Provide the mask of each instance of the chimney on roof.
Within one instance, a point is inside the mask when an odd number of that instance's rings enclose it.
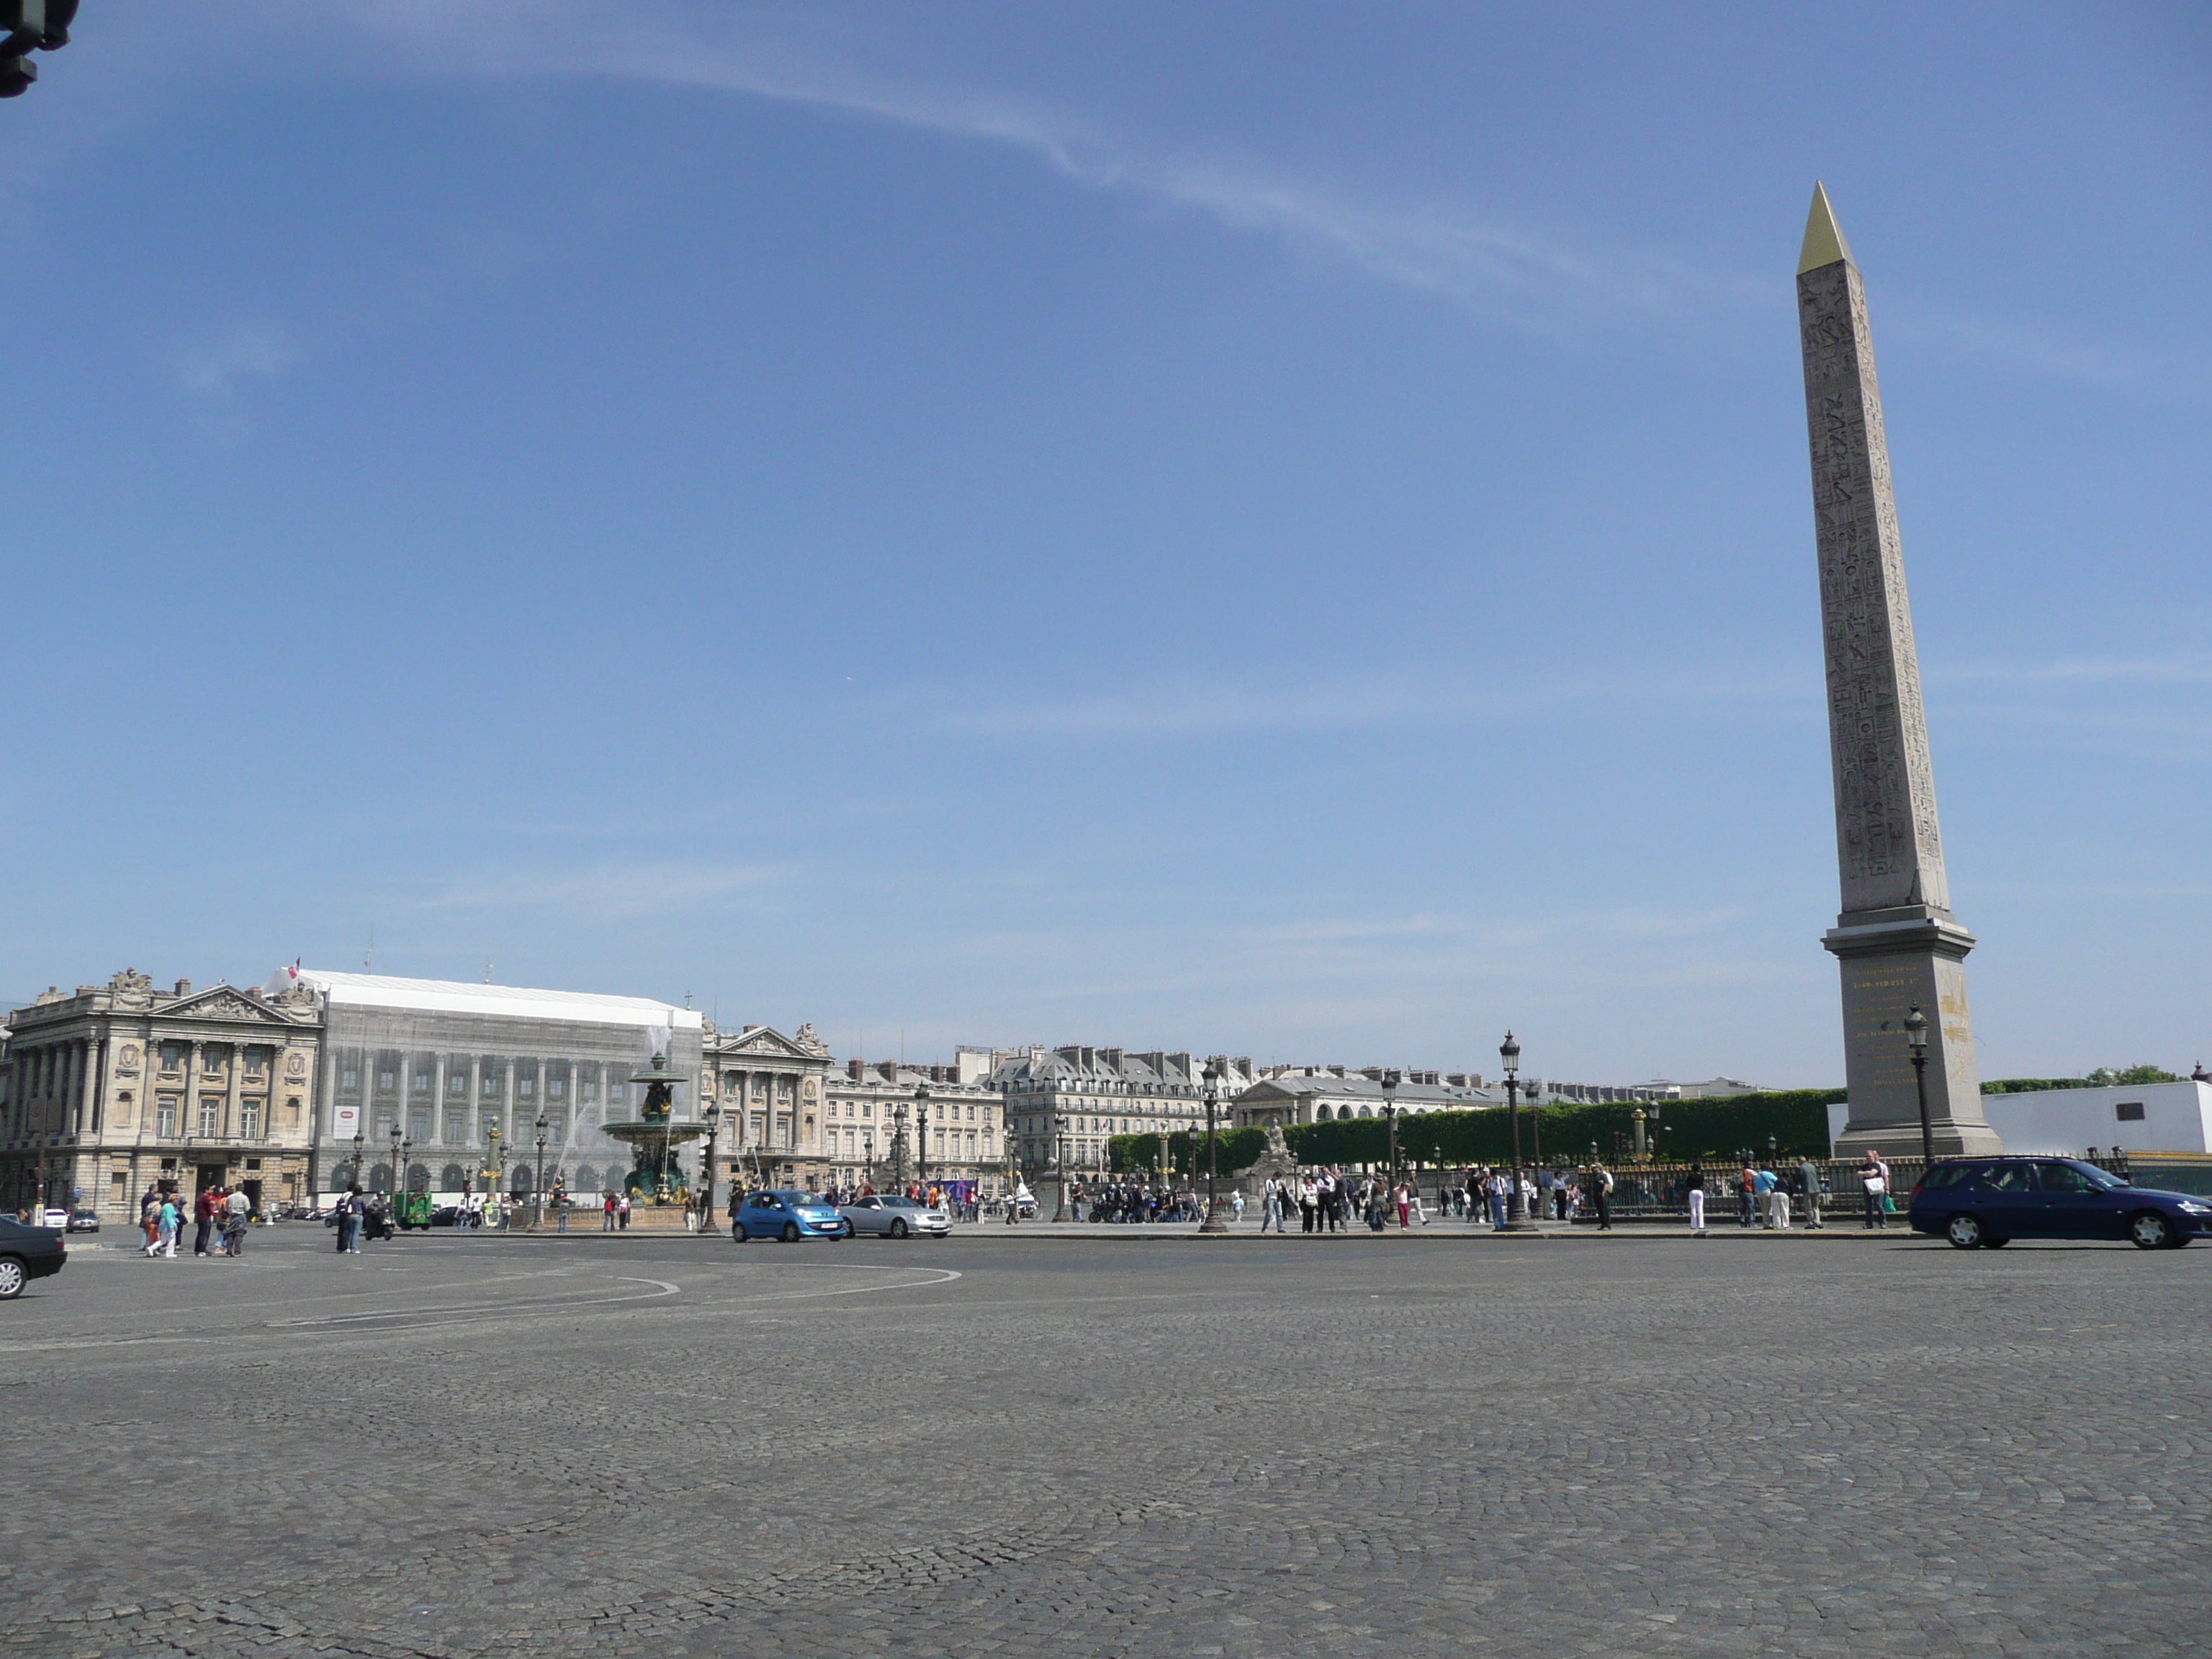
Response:
[[[1331,1065],[1326,1068],[1328,1073],[1338,1079],[1345,1079],[1347,1075],[1346,1067],[1341,1065]]]
[[[175,981],[174,996],[182,997],[191,994],[192,988],[190,979],[179,979]]]
[[[848,1060],[847,1066],[848,1075],[850,1079],[856,1082],[862,1080],[864,1073],[865,1062],[862,1059],[855,1057]]]
[[[882,1080],[896,1083],[897,1079],[898,1062],[890,1059],[876,1062],[876,1069]]]

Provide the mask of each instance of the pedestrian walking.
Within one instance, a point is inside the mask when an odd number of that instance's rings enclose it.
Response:
[[[181,1220],[181,1211],[173,1198],[165,1195],[158,1214],[157,1227],[158,1247],[151,1253],[173,1259],[176,1256],[176,1243]]]
[[[631,1210],[631,1200],[625,1191],[618,1197],[617,1209],[618,1231],[626,1230],[629,1223]]]
[[[1590,1201],[1600,1231],[1612,1230],[1610,1197],[1613,1185],[1613,1176],[1601,1163],[1591,1166],[1588,1186]]]
[[[196,1227],[193,1253],[196,1258],[210,1255],[210,1238],[217,1207],[223,1198],[220,1187],[212,1188],[202,1188],[196,1196],[193,1207]]]
[[[1706,1177],[1700,1164],[1693,1164],[1685,1181],[1690,1226],[1694,1237],[1707,1237],[1705,1218],[1705,1191]]]

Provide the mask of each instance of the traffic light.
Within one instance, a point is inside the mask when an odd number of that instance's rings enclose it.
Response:
[[[78,0],[0,0],[0,98],[17,96],[36,81],[39,70],[28,54],[36,50],[53,51],[69,43],[69,28],[78,10]]]

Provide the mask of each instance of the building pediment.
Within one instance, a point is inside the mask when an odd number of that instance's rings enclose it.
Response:
[[[827,1057],[826,1051],[817,1053],[770,1028],[760,1025],[734,1036],[720,1038],[709,1051],[717,1061],[734,1060],[763,1060],[818,1063]]]
[[[290,1027],[298,1022],[277,1009],[230,987],[216,987],[172,1003],[158,1010],[162,1018],[188,1018]]]

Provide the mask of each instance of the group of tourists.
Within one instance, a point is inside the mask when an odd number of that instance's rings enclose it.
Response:
[[[252,1196],[241,1187],[216,1185],[202,1188],[191,1205],[191,1214],[196,1224],[193,1254],[196,1257],[241,1256],[253,1208]],[[150,1188],[141,1200],[140,1226],[145,1240],[141,1253],[146,1256],[174,1259],[186,1212],[179,1194],[173,1188]]]
[[[1808,1231],[1824,1231],[1823,1203],[1834,1195],[1818,1162],[1808,1157],[1780,1170],[1750,1161],[1743,1162],[1729,1180],[1736,1199],[1738,1227],[1743,1230],[1791,1231],[1794,1211],[1802,1215]],[[1864,1229],[1882,1231],[1896,1211],[1890,1165],[1875,1152],[1868,1151],[1854,1175],[1861,1191]],[[1691,1231],[1702,1237],[1706,1235],[1707,1189],[1720,1182],[1698,1163],[1692,1164],[1681,1185]]]

